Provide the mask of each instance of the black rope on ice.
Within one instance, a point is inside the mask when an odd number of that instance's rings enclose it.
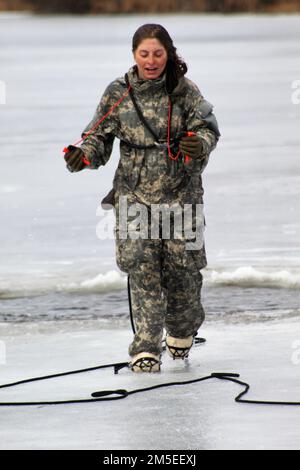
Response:
[[[127,282],[127,289],[128,297],[129,309],[131,325],[133,333],[134,334],[136,334],[136,330],[133,317],[132,305],[131,296],[130,280],[130,276],[128,273]]]
[[[123,399],[135,394],[173,386],[188,385],[202,382],[214,379],[229,381],[244,387],[243,391],[235,398],[236,403],[263,405],[296,406],[300,406],[300,402],[271,401],[267,400],[247,400],[242,398],[249,392],[251,386],[247,383],[237,379],[241,376],[237,373],[215,372],[208,376],[189,380],[164,383],[129,391],[124,389],[108,390],[94,391],[91,395],[92,398],[63,400],[39,401],[15,402],[0,402],[1,407],[35,406],[46,405],[56,405],[77,404],[116,400]],[[48,380],[60,377],[78,374],[108,368],[113,368],[116,375],[123,368],[130,368],[130,363],[126,362],[106,364],[82,369],[26,379],[6,384],[0,385],[0,389],[12,388],[17,386],[35,382]],[[135,329],[132,311],[130,288],[130,281],[128,275],[128,294],[131,322],[133,331],[135,334]],[[204,338],[195,338],[195,342],[205,342]]]
[[[87,368],[59,373],[49,375],[26,379],[6,384],[0,385],[0,389],[12,388],[17,386],[26,384],[60,377],[88,372],[106,368],[114,368],[114,373],[117,374],[122,368],[129,367],[129,363],[127,362],[108,364]],[[52,401],[46,401],[12,402],[0,402],[0,406],[26,406],[49,405],[69,404],[82,403],[86,403],[91,402],[96,400],[94,399],[73,399],[75,400]],[[124,393],[128,393],[124,390],[115,390],[109,392],[117,396],[109,398],[109,400],[114,400],[122,398]]]
[[[263,401],[261,400],[246,400],[241,398],[250,390],[250,385],[238,379],[240,375],[235,373],[220,372],[204,377],[183,381],[163,383],[143,388],[128,391],[124,389],[106,390],[96,391],[91,394],[92,398],[84,399],[63,400],[51,401],[39,401],[17,402],[0,402],[0,407],[9,406],[31,406],[48,405],[77,404],[116,400],[123,399],[135,394],[173,386],[187,385],[206,381],[214,379],[229,381],[235,383],[244,387],[244,389],[234,400],[239,403],[262,405],[300,406],[300,402]],[[130,365],[127,363],[117,363],[113,364],[103,365],[85,369],[56,374],[40,377],[32,378],[8,384],[0,385],[1,389],[12,387],[23,384],[50,379],[63,376],[91,371],[111,367],[115,367],[115,374],[121,369]]]

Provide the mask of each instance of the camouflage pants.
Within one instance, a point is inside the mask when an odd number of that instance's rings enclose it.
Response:
[[[207,265],[204,245],[200,250],[186,250],[186,240],[172,238],[166,239],[162,238],[154,239],[149,238],[123,239],[120,236],[119,197],[115,198],[116,221],[115,233],[116,243],[116,261],[119,268],[130,275],[130,285],[133,319],[137,330],[129,349],[130,356],[146,351],[155,354],[160,354],[162,350],[161,344],[164,327],[171,336],[182,338],[195,334],[203,322],[205,317],[201,301],[202,275],[200,270]],[[133,195],[127,194],[128,207],[136,201]],[[127,229],[131,221],[128,216],[127,221]]]

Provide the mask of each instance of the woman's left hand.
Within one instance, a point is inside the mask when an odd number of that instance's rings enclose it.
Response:
[[[193,159],[201,159],[205,157],[202,154],[203,148],[202,139],[196,135],[192,135],[194,136],[183,136],[179,143],[179,148],[182,154],[190,157]]]

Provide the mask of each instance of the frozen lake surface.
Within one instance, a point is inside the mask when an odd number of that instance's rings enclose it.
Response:
[[[62,154],[63,147],[76,141],[90,119],[107,84],[125,73],[132,64],[131,38],[137,27],[150,20],[150,16],[37,16],[18,14],[0,14],[0,79],[6,82],[6,105],[0,105],[0,205],[1,219],[0,242],[0,346],[6,346],[6,363],[0,358],[1,383],[32,376],[112,362],[127,360],[127,347],[131,338],[125,277],[116,267],[113,240],[98,240],[95,229],[101,217],[97,211],[100,200],[108,192],[118,160],[118,145],[116,141],[111,159],[101,170],[71,174],[66,171]],[[208,266],[204,271],[203,303],[207,314],[207,321],[200,333],[208,339],[207,345],[194,349],[186,366],[164,359],[163,370],[156,376],[134,376],[126,370],[114,377],[111,372],[101,372],[1,392],[1,400],[82,397],[100,388],[135,388],[161,382],[199,377],[217,371],[237,372],[252,385],[250,398],[299,401],[299,322],[300,304],[299,129],[300,105],[292,104],[293,82],[299,78],[300,16],[209,15],[151,16],[151,22],[160,22],[169,30],[180,53],[189,65],[188,77],[197,83],[205,97],[214,104],[223,137],[204,174],[206,230]],[[238,405],[233,400],[241,388],[218,381],[158,391],[116,402],[55,408],[1,409],[0,446],[4,449],[106,449],[299,449],[299,409]]]
[[[61,148],[79,139],[82,130],[89,121],[106,86],[115,78],[124,74],[133,63],[131,52],[131,37],[138,26],[150,19],[142,16],[92,17],[11,15],[3,14],[0,18],[0,45],[1,79],[6,82],[7,104],[0,107],[1,217],[0,248],[0,320],[22,321],[42,318],[63,319],[83,314],[89,317],[101,316],[105,309],[107,315],[126,315],[125,278],[115,265],[114,240],[98,240],[95,230],[102,216],[96,213],[99,202],[109,189],[118,160],[118,146],[116,142],[111,160],[97,171],[70,174],[65,168]],[[163,23],[171,33],[180,53],[189,65],[188,76],[197,83],[205,97],[214,104],[223,137],[204,174],[207,254],[209,264],[203,273],[205,278],[204,303],[208,314],[269,310],[299,312],[300,263],[299,210],[300,181],[298,156],[300,139],[299,132],[300,105],[291,104],[292,84],[299,76],[298,61],[300,49],[300,16],[273,16],[165,15],[160,17],[151,16],[151,20]]]
[[[193,449],[204,450],[237,449],[300,449],[299,427],[300,417],[300,407],[269,406],[238,404],[233,400],[243,389],[238,385],[217,380],[156,390],[130,396],[123,400],[113,402],[21,408],[1,408],[0,449],[139,449],[184,450]],[[162,371],[157,374],[134,374],[126,368],[114,376],[112,370],[101,371],[61,378],[0,391],[0,401],[57,400],[90,398],[91,393],[98,390],[123,389],[131,390],[161,383],[189,380],[209,375],[213,372],[236,372],[241,374],[241,378],[252,386],[247,398],[259,400],[300,401],[299,369],[300,365],[299,319],[285,321],[239,325],[225,325],[221,322],[208,322],[201,333],[207,340],[207,344],[196,347],[190,354],[189,362],[175,362],[164,353]],[[127,361],[127,347],[131,337],[128,325],[126,329],[108,324],[106,328],[94,321],[85,326],[71,322],[60,322],[60,328],[51,329],[46,325],[33,326],[28,323],[14,327],[13,335],[3,335],[6,341],[8,358],[7,366],[1,368],[1,384],[24,378],[118,362]]]

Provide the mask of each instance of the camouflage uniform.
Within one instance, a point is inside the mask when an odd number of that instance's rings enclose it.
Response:
[[[145,351],[160,355],[163,326],[171,336],[180,338],[195,334],[204,320],[204,312],[201,304],[202,270],[207,264],[204,244],[199,250],[186,250],[187,238],[176,239],[171,235],[170,239],[156,238],[121,239],[120,235],[119,218],[119,196],[126,196],[129,209],[132,204],[139,203],[149,210],[151,204],[167,204],[181,207],[185,204],[202,204],[203,189],[201,175],[208,162],[209,155],[216,145],[219,137],[218,125],[212,112],[212,106],[204,99],[196,85],[186,77],[182,77],[171,95],[167,93],[165,75],[153,80],[139,80],[135,66],[129,70],[128,77],[138,104],[144,116],[159,137],[160,141],[165,143],[167,139],[168,107],[170,97],[173,105],[171,128],[171,137],[188,130],[196,132],[203,139],[203,152],[201,160],[192,160],[186,165],[181,158],[177,166],[169,159],[165,146],[150,147],[154,142],[154,138],[140,120],[129,96],[90,134],[81,147],[94,169],[106,164],[111,155],[114,138],[120,138],[120,161],[114,178],[116,221],[115,233],[116,241],[116,258],[119,269],[130,274],[133,313],[136,327],[136,333],[128,353],[132,355]],[[122,96],[126,91],[127,85],[123,77],[112,82],[106,90],[96,111],[94,118],[84,131],[83,136]],[[146,146],[151,148],[134,148],[130,143],[140,146]],[[130,231],[130,223],[134,218],[128,217],[127,227]],[[196,217],[193,217],[193,226],[197,223]],[[161,224],[158,218],[157,223],[161,229]]]

